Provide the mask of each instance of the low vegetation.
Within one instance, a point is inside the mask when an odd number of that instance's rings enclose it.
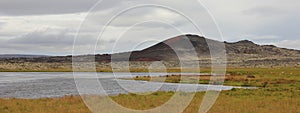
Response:
[[[220,77],[221,80],[224,79],[224,84],[222,85],[239,86],[246,86],[265,87],[276,87],[279,85],[288,84],[290,85],[299,84],[300,79],[300,75],[299,68],[228,68],[227,70],[227,74],[224,76]],[[211,75],[206,74],[208,75],[166,75],[157,77],[143,76],[137,76],[131,79],[138,80],[149,81],[160,82],[181,83],[191,83],[208,84],[210,83]],[[209,72],[207,68],[204,72]]]

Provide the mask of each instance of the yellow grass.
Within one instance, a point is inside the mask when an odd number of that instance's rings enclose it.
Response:
[[[299,91],[295,92],[291,92],[290,90],[279,91],[275,92],[271,90],[263,89],[255,90],[245,90],[239,89],[237,90],[227,91],[223,91],[220,95],[213,107],[210,109],[209,113],[274,113],[296,113],[300,111],[300,99]],[[86,107],[80,97],[76,96],[68,97],[49,99],[0,99],[0,112],[3,113],[55,113],[59,112],[68,113],[90,113],[89,109]],[[156,107],[161,105],[168,100],[171,95],[172,97],[173,92],[159,92],[146,96],[133,94],[116,96],[110,97],[122,106],[132,109],[143,109],[143,110]],[[190,105],[185,109],[184,113],[197,113],[204,93],[197,93]],[[103,109],[98,111],[101,113],[108,113],[111,109]]]

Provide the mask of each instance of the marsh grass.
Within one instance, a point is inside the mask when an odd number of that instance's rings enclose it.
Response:
[[[0,112],[3,113],[59,113],[90,113],[81,99],[77,96],[67,96],[65,97],[59,98],[55,98],[35,99],[14,99],[16,98],[10,99],[0,99]]]
[[[299,84],[300,80],[300,73],[299,68],[237,68],[227,68],[227,73],[224,78],[224,85],[237,86],[244,86],[269,87],[276,86],[285,84],[289,84],[291,85],[295,84]],[[208,84],[211,78],[211,75],[164,75],[166,76],[155,77],[139,76],[131,79],[137,80],[152,81],[162,80],[157,78],[166,78],[164,82],[177,83],[195,83],[195,81],[199,83],[200,84]],[[222,77],[219,78],[222,79]]]
[[[300,91],[293,88],[279,88],[275,89],[271,88],[267,88],[263,89],[253,90],[241,89],[236,89],[229,91],[223,91],[213,106],[208,113],[249,113],[253,112],[258,113],[295,113],[299,112],[300,100]],[[68,97],[49,99],[0,99],[0,109],[1,113],[54,113],[58,112],[71,113],[90,113],[89,109],[85,106],[83,102],[79,96],[71,96],[73,97]],[[150,95],[139,95],[133,94],[113,96],[111,98],[116,102],[124,107],[131,109],[142,110],[154,108],[161,105],[169,99],[174,93],[172,92],[157,92]],[[184,113],[197,113],[200,107],[201,101],[205,92],[198,92],[195,96],[191,103],[189,105],[184,111]],[[109,109],[103,109],[98,111],[101,113],[109,113]]]

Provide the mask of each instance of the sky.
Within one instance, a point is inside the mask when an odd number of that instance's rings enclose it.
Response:
[[[279,47],[295,49],[300,49],[300,31],[300,1],[298,0],[196,0],[182,1],[176,0],[50,0],[45,1],[39,0],[0,0],[0,54],[34,54],[53,55],[90,54],[96,53],[98,54],[123,52],[143,49],[166,39],[183,34],[196,34],[215,40],[233,42],[241,40],[250,40],[258,44],[269,45],[271,44]]]

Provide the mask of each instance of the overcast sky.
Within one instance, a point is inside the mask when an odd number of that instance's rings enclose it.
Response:
[[[142,49],[156,43],[184,33],[191,33],[201,35],[216,40],[232,42],[247,39],[259,44],[272,44],[281,47],[287,48],[300,49],[300,31],[300,0],[197,0],[182,1],[176,0],[107,0],[100,1],[96,0],[33,0],[0,0],[0,54],[34,54],[57,55],[63,55],[72,54],[74,38],[77,37],[74,49],[79,54],[98,53],[111,53]]]

